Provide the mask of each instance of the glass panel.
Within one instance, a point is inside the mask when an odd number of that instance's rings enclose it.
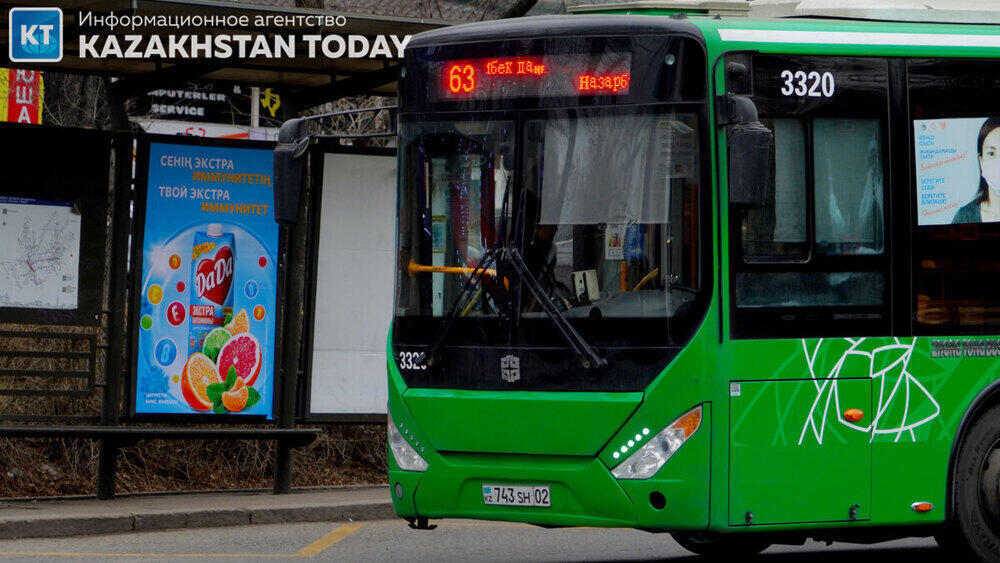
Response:
[[[881,124],[876,119],[826,118],[814,120],[813,145],[817,250],[823,254],[835,255],[880,254],[884,251],[884,202]]]
[[[1000,191],[995,158],[1000,132],[996,94],[1000,78],[1000,62],[987,60],[935,60],[909,61],[908,71],[914,132],[917,226],[913,231],[915,315],[918,335],[1000,335],[1000,249],[1000,223],[997,219],[995,202]]]
[[[877,272],[823,272],[789,273],[753,272],[738,274],[736,288],[738,306],[751,308],[770,307],[862,306],[876,306],[882,304],[884,297],[884,274]]]
[[[511,142],[514,126],[510,121],[403,124],[402,140],[403,170],[400,197],[400,277],[397,314],[443,316],[484,253],[495,245],[503,199],[512,161]],[[478,293],[463,306],[462,315],[496,315],[497,307],[491,300],[491,283],[487,280]]]
[[[698,199],[699,171],[697,119],[694,114],[650,114],[578,117],[570,112],[547,119],[526,122],[526,179],[525,214],[528,226],[525,258],[530,269],[570,317],[669,317],[688,305],[698,292]],[[525,300],[525,316],[539,315],[537,304]]]
[[[775,141],[773,179],[763,208],[749,208],[744,210],[742,232],[744,257],[748,259],[763,259],[784,258],[801,259],[808,256],[806,212],[806,136],[804,122],[792,119],[776,119],[763,121],[774,133]]]
[[[928,238],[918,250],[920,258],[915,277],[916,307],[917,322],[927,328],[932,328],[940,334],[978,330],[988,334],[995,334],[1000,323],[1000,301],[995,290],[1000,284],[1000,259],[996,255],[997,244],[1000,244],[1000,233],[997,229],[973,226],[964,230],[964,238],[951,238],[946,234],[937,238]],[[936,227],[943,231],[956,231],[960,228],[950,226]]]

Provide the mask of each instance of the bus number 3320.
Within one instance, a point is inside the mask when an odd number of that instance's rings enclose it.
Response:
[[[829,98],[833,97],[835,90],[835,79],[832,73],[828,72],[783,70],[780,75],[783,82],[780,93],[785,96],[812,97],[824,97]]]

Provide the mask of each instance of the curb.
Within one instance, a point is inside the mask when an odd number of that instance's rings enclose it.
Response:
[[[287,506],[271,508],[238,508],[228,509],[139,512],[115,515],[88,515],[0,520],[0,539],[59,537],[188,528],[199,528],[294,522],[346,521],[393,519],[396,515],[391,503],[387,501],[351,504]]]

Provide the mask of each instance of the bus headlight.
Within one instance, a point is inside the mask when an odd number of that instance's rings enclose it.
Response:
[[[398,466],[405,471],[411,471],[422,472],[427,470],[428,463],[407,440],[400,431],[394,422],[389,412],[387,423],[388,442],[393,456]]]
[[[702,417],[702,408],[700,404],[677,419],[657,434],[645,444],[612,470],[612,475],[618,479],[648,479],[654,475],[699,427]]]

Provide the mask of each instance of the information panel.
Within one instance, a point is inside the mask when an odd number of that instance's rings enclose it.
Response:
[[[70,202],[56,202],[30,198],[0,196],[0,240],[5,241],[0,247],[0,307],[51,309],[76,309],[78,304],[81,215]]]
[[[273,418],[278,228],[273,216],[273,153],[270,149],[150,142],[139,283],[134,414],[260,415]]]
[[[517,56],[435,61],[429,62],[429,74],[437,77],[435,86],[431,91],[437,100],[488,99],[505,99],[546,96],[627,95],[631,84],[631,54],[627,52],[607,52],[599,55],[581,55],[577,54],[557,55]]]
[[[1000,118],[979,117],[946,119],[916,120],[914,124],[918,226],[967,223],[1000,222],[1000,126]]]

